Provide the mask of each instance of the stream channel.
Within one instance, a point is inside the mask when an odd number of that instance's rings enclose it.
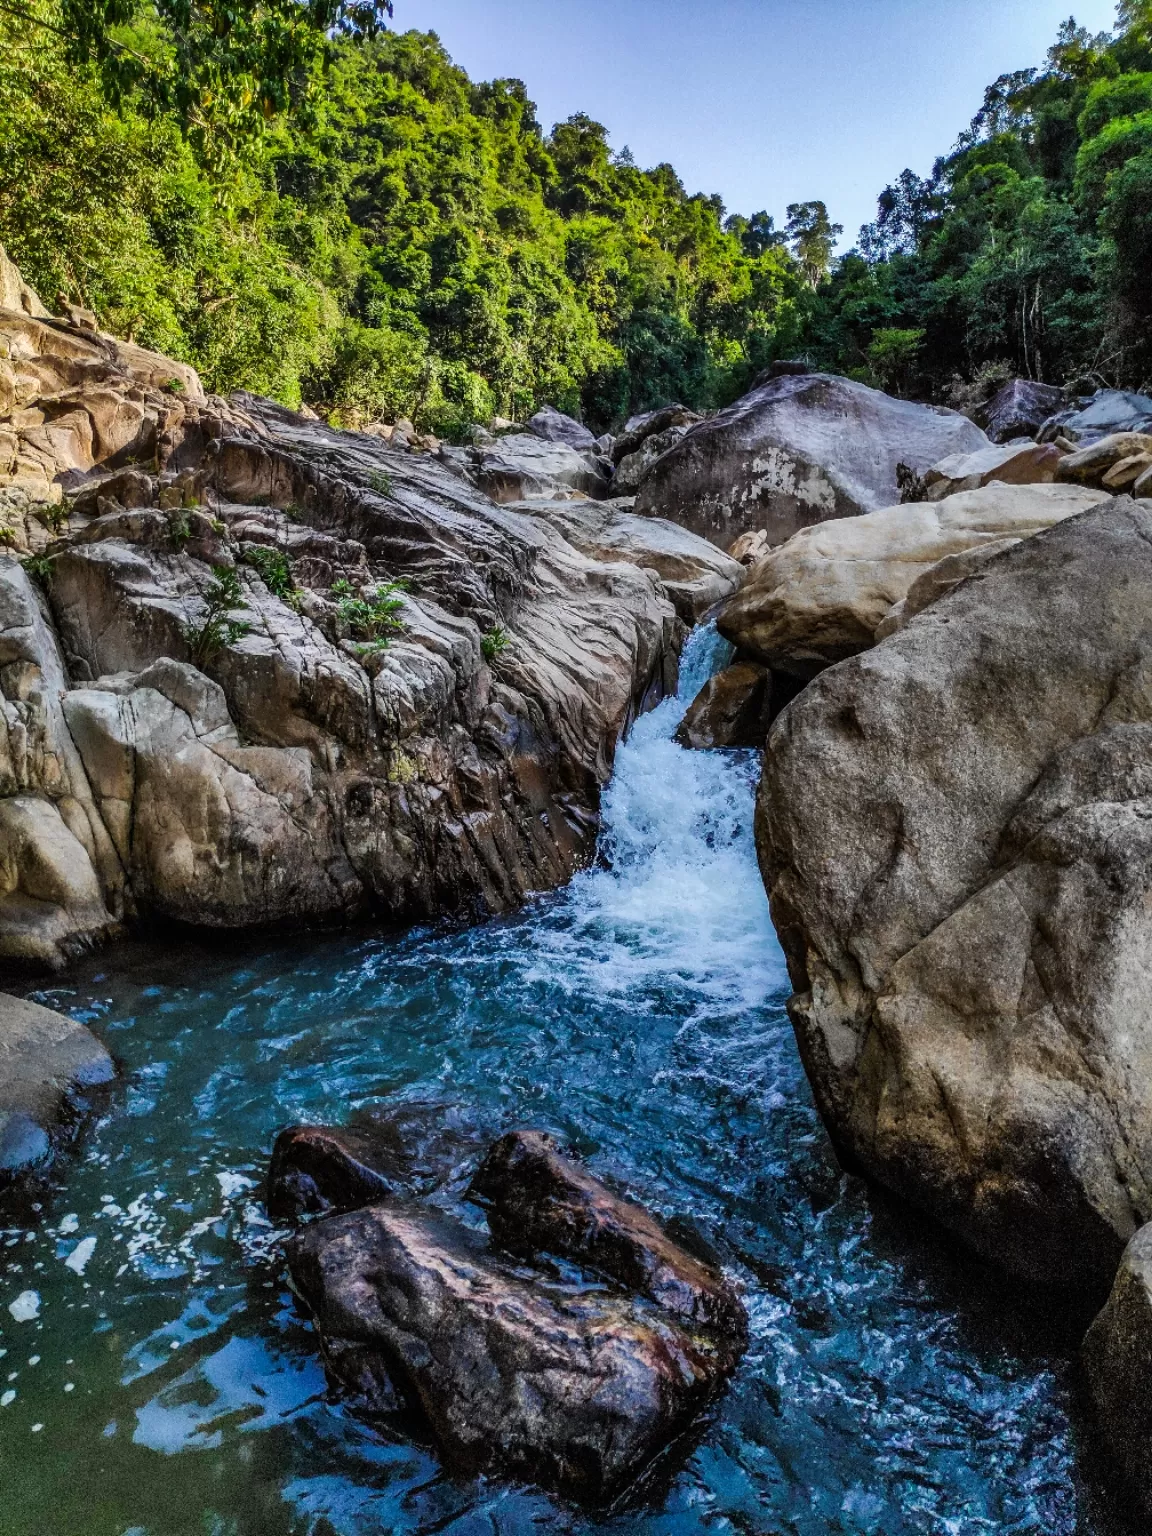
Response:
[[[671,738],[687,703],[724,656],[715,632],[702,628],[687,643],[680,692],[635,725],[605,796],[601,862],[562,891],[485,925],[216,945],[183,939],[121,946],[29,995],[91,1024],[123,1065],[125,1083],[34,1221],[0,1230],[0,1534],[7,1536],[335,1536],[581,1532],[682,1536],[703,1532],[863,1536],[1100,1535],[1106,1528],[1084,1476],[1073,1364],[1076,1334],[952,1247],[926,1223],[839,1171],[812,1103],[784,1008],[788,987],[751,840],[756,754],[684,752]],[[690,1222],[743,1284],[753,1330],[748,1356],[691,1448],[641,1503],[593,1517],[530,1490],[493,1481],[453,1482],[426,1448],[381,1436],[329,1399],[311,1335],[288,1296],[259,1187],[275,1132],[292,1121],[334,1122],[381,1096],[449,1099],[504,1125],[551,1127],[665,1218]]]

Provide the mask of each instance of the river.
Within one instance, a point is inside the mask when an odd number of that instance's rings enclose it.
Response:
[[[217,946],[176,939],[114,949],[32,996],[92,1024],[124,1066],[125,1084],[34,1224],[0,1231],[0,1533],[10,1536],[365,1536],[370,1532],[502,1536],[561,1531],[678,1536],[723,1532],[861,1536],[1060,1536],[1103,1531],[1083,1483],[1071,1365],[1075,1337],[931,1230],[838,1169],[811,1101],[784,1009],[788,986],[751,844],[755,755],[685,752],[671,738],[685,705],[722,656],[713,631],[690,637],[680,693],[636,724],[605,796],[601,862],[517,916],[480,925]],[[663,1217],[691,1224],[744,1285],[753,1342],[736,1378],[680,1467],[641,1504],[595,1519],[529,1489],[447,1478],[428,1449],[378,1435],[328,1399],[312,1338],[288,1297],[258,1189],[275,1131],[294,1120],[343,1120],[357,1106],[392,1096],[448,1099],[500,1125],[537,1124],[561,1132],[599,1169],[620,1177]]]

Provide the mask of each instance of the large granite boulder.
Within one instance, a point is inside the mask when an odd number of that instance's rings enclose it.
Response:
[[[628,498],[597,503],[533,500],[513,504],[512,509],[544,520],[585,556],[601,562],[625,561],[657,575],[662,589],[685,624],[692,627],[719,602],[737,590],[745,577],[741,565],[709,542],[664,519],[637,517]]]
[[[874,649],[824,672],[779,717],[769,737],[757,815],[757,845],[795,992],[789,1008],[819,1106],[842,1158],[921,1206],[991,1259],[1022,1276],[1089,1295],[1107,1292],[1125,1244],[1152,1214],[1152,1038],[1147,1005],[1152,976],[1152,507],[1119,498],[1006,550]]]
[[[1108,1300],[1086,1335],[1081,1352],[1096,1421],[1128,1484],[1147,1510],[1152,1508],[1152,1225],[1140,1228],[1125,1250]]]
[[[0,993],[0,1191],[21,1177],[45,1172],[55,1152],[70,1139],[78,1127],[92,1092],[112,1082],[116,1073],[109,1053],[83,1025],[36,1003]]]
[[[596,451],[597,439],[583,424],[553,407],[546,404],[526,424],[529,432],[547,442],[562,443],[582,453],[592,453]]]
[[[979,489],[994,482],[1012,485],[1046,484],[1058,479],[1058,469],[1065,456],[1065,452],[1054,444],[1013,443],[950,456],[931,468],[923,478],[927,500],[938,500],[963,491]]]
[[[938,502],[905,504],[804,529],[755,565],[744,587],[725,604],[716,621],[722,634],[746,654],[779,671],[810,678],[825,667],[872,646],[877,629],[908,594],[911,587],[941,561],[1009,539],[1023,539],[1109,499],[1108,492],[1058,485],[1008,486],[994,484],[978,490],[959,493]]]
[[[611,464],[590,451],[580,451],[559,440],[545,440],[531,433],[511,433],[493,444],[470,449],[468,474],[472,483],[498,503],[516,502],[532,497],[572,498],[578,495],[601,500],[609,494]]]
[[[1047,421],[1061,410],[1067,401],[1062,388],[1017,378],[1008,382],[986,403],[973,413],[977,424],[983,428],[993,443],[1006,444],[1019,437],[1035,437]]]
[[[895,399],[846,378],[815,374],[774,379],[694,428],[650,469],[637,497],[637,513],[668,518],[726,548],[742,533],[766,528],[771,544],[783,543],[802,527],[891,505],[900,499],[896,467],[903,464],[919,475],[949,454],[974,451],[989,445],[983,431],[959,413]]]
[[[629,419],[620,435],[613,440],[612,461],[618,466],[626,459],[636,454],[650,437],[659,436],[676,429],[686,429],[702,420],[701,415],[678,403],[674,403],[635,416]]]
[[[634,496],[657,461],[679,443],[690,429],[686,426],[675,425],[662,432],[647,436],[639,448],[619,461],[613,481],[613,496]]]

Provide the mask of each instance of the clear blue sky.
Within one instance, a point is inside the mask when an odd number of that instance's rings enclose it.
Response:
[[[615,149],[628,145],[642,165],[673,162],[690,191],[720,192],[731,212],[767,209],[781,221],[787,203],[822,197],[852,243],[860,224],[873,217],[877,193],[908,164],[923,175],[978,110],[985,86],[1003,72],[1041,63],[1060,23],[1074,9],[1079,22],[1095,31],[1111,27],[1115,17],[1115,0],[921,0],[715,0],[695,6],[648,0],[396,0],[396,27],[436,30],[455,59],[476,79],[510,76],[524,79],[545,128],[581,109],[607,125]]]

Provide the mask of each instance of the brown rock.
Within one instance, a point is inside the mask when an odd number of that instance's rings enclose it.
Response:
[[[710,1329],[727,1336],[729,1349],[742,1342],[747,1323],[741,1303],[721,1274],[678,1247],[644,1209],[615,1195],[583,1167],[561,1153],[554,1139],[539,1131],[515,1131],[503,1137],[492,1147],[473,1180],[470,1192],[484,1201],[493,1238],[509,1252],[530,1256],[543,1252],[556,1253],[594,1268],[627,1289],[645,1296],[695,1329]]]
[[[1063,458],[1056,472],[1056,478],[1060,481],[1096,485],[1101,484],[1105,475],[1123,460],[1152,453],[1152,434],[1141,432],[1122,432],[1111,434]]]
[[[713,676],[690,706],[676,733],[676,742],[685,747],[695,749],[740,748],[762,748],[768,733],[772,700],[772,678],[767,668],[754,663],[738,663]]]
[[[311,1224],[289,1243],[288,1262],[294,1289],[315,1320],[330,1372],[374,1412],[393,1412],[399,1399],[425,1423],[449,1467],[464,1474],[501,1473],[597,1503],[615,1496],[691,1421],[722,1382],[733,1361],[710,1342],[627,1298],[551,1285],[546,1291],[491,1258],[466,1230],[421,1213],[379,1204]]]

